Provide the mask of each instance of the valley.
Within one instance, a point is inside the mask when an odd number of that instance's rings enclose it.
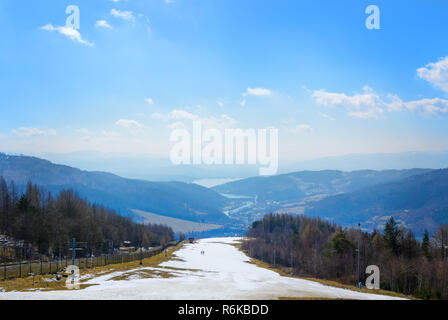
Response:
[[[191,183],[172,181],[158,182],[123,178],[106,172],[85,171],[33,157],[0,154],[0,175],[8,181],[14,181],[19,191],[23,191],[27,182],[32,181],[53,194],[58,194],[61,190],[72,189],[80,196],[92,202],[117,210],[121,215],[133,217],[145,222],[161,223],[173,226],[179,232],[203,232],[203,236],[227,236],[235,234],[243,234],[253,222],[259,220],[267,213],[274,212],[298,215],[318,216],[345,226],[352,226],[360,222],[364,230],[383,229],[385,221],[393,215],[399,224],[414,231],[420,237],[426,229],[433,233],[441,223],[448,223],[448,188],[446,184],[448,170],[418,169],[394,170],[364,170],[348,172],[333,170],[311,171],[301,171],[265,177],[261,176],[241,179],[204,179]]]

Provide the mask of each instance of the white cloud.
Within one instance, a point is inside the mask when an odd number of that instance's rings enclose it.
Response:
[[[83,39],[82,38],[81,34],[75,29],[69,27],[63,26],[54,26],[51,24],[47,24],[41,28],[42,30],[51,31],[55,31],[71,39],[72,41],[80,43],[89,46],[93,46],[94,44]]]
[[[310,125],[306,124],[297,124],[293,129],[294,132],[299,133],[308,133],[312,131],[313,129]]]
[[[408,102],[404,102],[404,106],[409,110],[414,111],[422,111],[427,114],[437,116],[437,115],[448,114],[448,100],[439,98],[434,98],[430,99],[422,99]]]
[[[185,124],[183,122],[179,121],[178,121],[176,122],[175,122],[169,125],[168,128],[172,130],[181,129],[185,129],[187,128]]]
[[[327,114],[320,112],[319,111],[319,116],[326,119],[333,121],[337,120],[336,119],[332,117]]]
[[[237,121],[229,116],[223,113],[219,118],[213,117],[200,117],[199,115],[193,114],[187,111],[183,110],[173,110],[167,114],[155,113],[152,114],[152,118],[154,119],[167,121],[176,120],[201,121],[204,128],[214,128],[221,129],[231,127],[237,123]],[[179,121],[170,125],[170,126],[180,126]]]
[[[174,110],[170,112],[168,116],[174,119],[182,119],[195,120],[199,120],[200,118],[199,116],[195,115],[184,110]]]
[[[357,93],[351,96],[341,93],[331,93],[321,89],[313,92],[312,96],[318,104],[326,106],[341,106],[345,108],[350,116],[361,118],[377,118],[384,113],[383,107],[385,106],[385,102],[366,85],[363,89],[364,93],[361,94]]]
[[[243,99],[240,104],[241,107],[244,107],[246,105],[246,101],[247,100]]]
[[[115,17],[118,18],[120,18],[125,20],[134,21],[135,19],[135,18],[132,11],[120,11],[116,9],[111,9],[111,10],[110,14]]]
[[[371,109],[364,111],[353,111],[348,113],[349,116],[357,118],[366,119],[378,119],[384,112],[384,110],[382,108],[378,107],[376,108]]]
[[[439,88],[448,94],[448,56],[435,63],[429,63],[424,67],[417,69],[417,75],[421,78],[429,82],[438,88]]]
[[[143,126],[142,124],[135,120],[123,119],[119,119],[115,124],[118,126],[125,128],[142,128]]]
[[[193,121],[195,120],[199,120],[200,118],[199,116],[195,115],[184,110],[173,110],[167,114],[155,113],[152,114],[152,118],[154,119],[167,120],[184,119]]]
[[[386,95],[387,100],[383,99],[370,88],[366,86],[363,89],[364,93],[350,96],[343,93],[331,93],[321,89],[313,92],[312,96],[318,104],[326,106],[336,106],[343,107],[347,112],[349,116],[366,119],[376,119],[388,112],[396,112],[403,111],[420,112],[427,115],[437,116],[439,115],[448,114],[448,100],[439,98],[423,99],[405,102],[398,95],[390,94]]]
[[[403,101],[399,96],[395,95],[387,95],[391,102],[386,104],[385,103],[387,111],[391,112],[394,111],[403,111],[405,110],[413,112],[420,112],[427,115],[437,116],[439,115],[448,114],[448,100],[439,98],[425,98],[417,100],[409,101]]]
[[[21,127],[17,129],[12,131],[12,134],[23,137],[40,136],[47,136],[56,135],[56,131],[53,129],[46,130],[42,130],[37,128]]]
[[[153,99],[151,98],[147,98],[146,97],[145,102],[151,105],[155,104],[154,103]]]
[[[224,103],[222,99],[218,99],[217,102],[217,104],[221,107],[225,106],[224,105]]]
[[[236,120],[232,118],[225,114],[221,115],[221,120],[225,122],[230,125],[234,125],[236,124]]]
[[[405,104],[404,103],[398,95],[394,94],[388,94],[387,97],[390,101],[389,103],[385,104],[387,111],[391,112],[394,111],[401,111],[405,108]]]
[[[263,96],[267,96],[272,94],[272,91],[268,89],[264,88],[247,88],[246,92],[243,95]]]
[[[112,28],[108,23],[106,20],[98,20],[95,25],[96,27],[100,27],[105,28],[112,29]]]

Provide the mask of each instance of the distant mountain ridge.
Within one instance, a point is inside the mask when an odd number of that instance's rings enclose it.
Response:
[[[111,173],[85,171],[34,157],[0,154],[0,176],[23,187],[29,180],[55,194],[64,189],[72,189],[90,201],[116,210],[122,214],[134,215],[136,210],[146,211],[159,215],[196,222],[214,224],[242,230],[259,217],[269,212],[283,212],[327,218],[343,225],[353,225],[361,222],[363,227],[368,229],[381,228],[387,218],[392,215],[404,226],[411,229],[419,236],[426,229],[433,231],[442,223],[448,223],[448,169],[435,170],[429,169],[385,170],[381,171],[363,170],[348,172],[334,170],[312,171],[302,171],[266,177],[259,176],[235,181],[216,186],[210,189],[192,183],[176,182],[154,182],[122,178]]]
[[[68,153],[36,153],[31,155],[58,163],[91,171],[99,170],[113,173],[126,178],[139,179],[154,181],[177,181],[190,182],[201,179],[222,178],[247,178],[258,175],[258,165],[239,165],[233,166],[211,165],[173,165],[168,157],[160,157],[148,155],[140,155],[118,152],[107,153],[85,150]],[[338,170],[347,172],[366,169],[375,170],[426,168],[436,169],[448,167],[448,150],[435,152],[405,152],[358,154],[350,154],[304,160],[293,160],[279,159],[279,174],[308,170],[313,171],[324,170]]]
[[[139,180],[127,179],[105,172],[89,172],[63,165],[54,164],[49,161],[33,157],[0,154],[0,175],[9,181],[13,181],[18,185],[23,185],[30,181],[45,188],[50,191],[56,193],[64,189],[72,188],[81,196],[93,202],[99,203],[125,213],[131,213],[130,209],[138,209],[156,213],[161,215],[193,221],[202,221],[219,223],[228,221],[227,217],[222,213],[222,207],[226,204],[227,199],[214,191],[194,184],[179,182],[154,182]]]
[[[350,193],[333,196],[314,203],[305,210],[305,215],[329,218],[345,225],[355,225],[360,221],[365,228],[374,228],[383,225],[388,217],[392,216],[404,226],[411,229],[418,235],[422,235],[425,229],[433,232],[443,223],[448,223],[448,169],[441,169],[407,177],[398,181],[380,184],[364,188]]]
[[[330,195],[338,193],[345,193],[382,183],[399,180],[403,178],[432,171],[430,169],[411,169],[407,170],[385,170],[381,171],[365,170],[346,172],[335,170],[311,171],[302,171],[266,177],[254,177],[231,182],[211,188],[218,192],[227,194],[251,196],[257,196],[259,201],[299,201],[311,196],[318,195]]]
[[[415,232],[418,236],[422,235],[425,229],[431,232],[435,231],[443,223],[448,223],[448,169],[410,169],[406,170],[387,170],[381,171],[365,170],[346,172],[332,170],[316,171],[302,171],[268,177],[255,177],[231,182],[211,188],[220,193],[249,196],[254,199],[252,205],[237,214],[242,217],[249,215],[258,216],[264,212],[280,212],[300,214],[328,219],[344,226],[354,226],[361,222],[363,229],[381,229],[388,218],[392,215],[403,226]]]
[[[405,152],[383,153],[357,154],[350,154],[311,159],[309,160],[296,161],[292,163],[285,163],[281,168],[282,173],[304,170],[320,170],[325,169],[347,171],[356,171],[368,169],[373,170],[388,170],[392,169],[399,170],[417,168],[423,168],[438,169],[448,167],[448,150],[433,152]]]

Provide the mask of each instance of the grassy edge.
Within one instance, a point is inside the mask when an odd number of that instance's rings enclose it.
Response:
[[[91,276],[87,278],[80,280],[80,289],[84,289],[92,285],[84,284],[82,283],[98,276],[103,276],[115,272],[123,272],[137,268],[154,267],[173,258],[174,252],[182,248],[184,243],[185,242],[180,242],[178,245],[167,248],[166,253],[162,252],[154,256],[142,260],[142,266],[139,260],[124,263],[114,264],[88,269],[84,269],[80,270],[80,276]],[[4,290],[6,292],[16,291],[21,292],[31,292],[35,290],[46,291],[68,290],[65,285],[65,278],[59,281],[53,281],[55,275],[40,275],[23,278],[19,278],[10,280],[0,281],[0,290]]]
[[[283,269],[271,266],[271,265],[265,262],[249,256],[247,251],[242,249],[241,241],[238,243],[231,244],[244,253],[251,260],[247,263],[250,263],[262,268],[268,269],[277,273],[281,275],[281,276],[300,279],[312,281],[328,286],[350,290],[365,293],[376,294],[395,297],[408,299],[413,300],[420,300],[412,296],[408,296],[400,293],[386,290],[368,290],[370,289],[363,290],[356,287],[356,286],[344,284],[331,280],[296,276],[286,272]],[[279,297],[280,300],[341,300],[339,299],[315,298],[311,297],[309,298]]]

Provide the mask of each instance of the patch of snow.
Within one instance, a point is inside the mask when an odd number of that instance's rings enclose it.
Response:
[[[250,258],[230,244],[237,243],[241,238],[212,238],[200,240],[192,244],[186,244],[174,254],[177,259],[168,261],[161,264],[156,268],[138,268],[99,276],[82,283],[95,285],[79,290],[32,292],[10,292],[0,294],[0,299],[125,299],[174,299],[201,300],[210,299],[214,300],[237,299],[277,299],[281,297],[312,297],[377,300],[400,299],[395,297],[353,291],[345,289],[327,286],[313,281],[282,276],[275,272],[250,263]],[[149,270],[169,272],[174,277],[166,278],[155,277],[151,278],[132,277],[126,280],[112,280],[112,278],[133,272],[137,274],[141,270]]]

